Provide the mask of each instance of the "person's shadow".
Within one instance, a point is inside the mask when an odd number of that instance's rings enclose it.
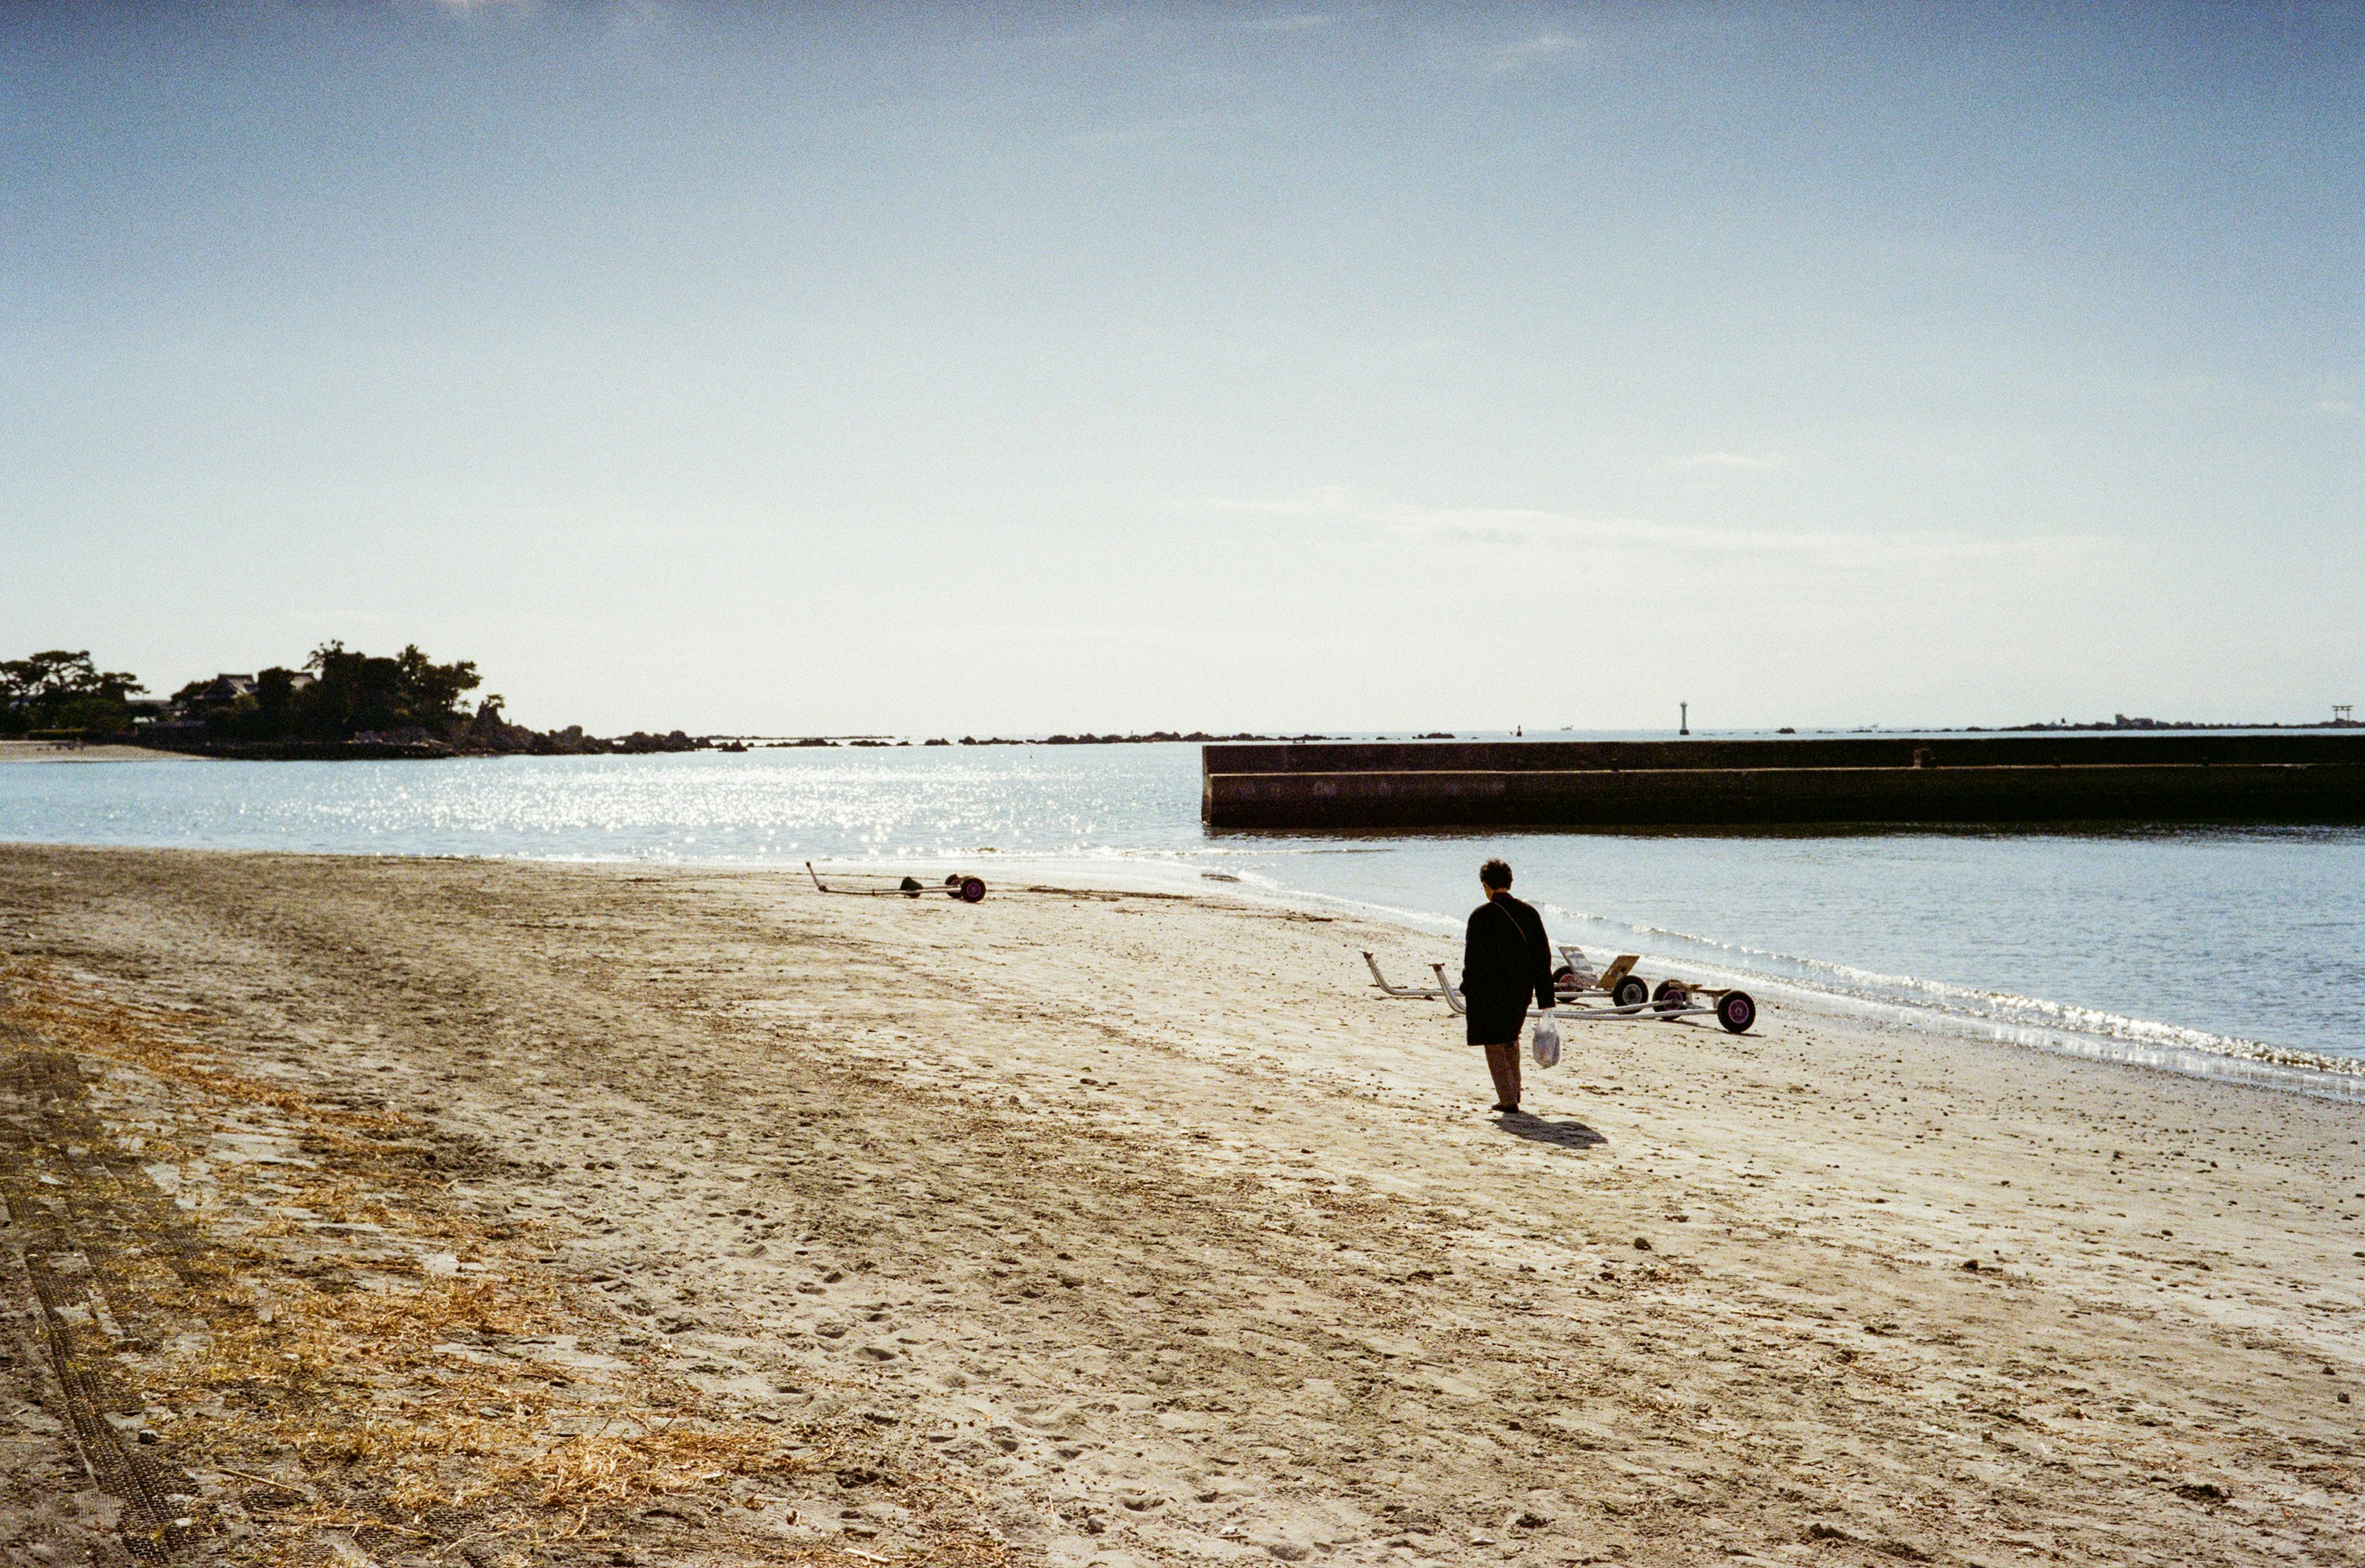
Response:
[[[1606,1144],[1606,1137],[1585,1123],[1575,1121],[1553,1122],[1525,1113],[1498,1116],[1496,1124],[1500,1130],[1534,1142],[1574,1150],[1581,1150]]]

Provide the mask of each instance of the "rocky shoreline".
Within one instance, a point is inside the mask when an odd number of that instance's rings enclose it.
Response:
[[[429,760],[475,756],[648,755],[708,751],[740,754],[753,749],[891,748],[923,747],[1312,742],[1332,738],[1321,735],[1214,734],[1206,732],[1052,735],[1040,737],[892,740],[872,736],[779,739],[689,734],[678,729],[660,735],[641,731],[611,738],[587,734],[579,725],[542,733],[481,712],[476,720],[440,735],[420,729],[361,735],[346,741],[272,740],[253,741],[220,738],[194,724],[177,732],[153,728],[124,738],[123,744],[175,754],[233,760]]]
[[[348,740],[246,740],[220,737],[201,724],[152,727],[127,738],[150,749],[224,759],[265,760],[360,760],[440,759],[465,756],[617,755],[747,750],[745,742],[726,737],[692,736],[678,729],[660,735],[640,731],[613,738],[587,734],[580,725],[540,732],[505,721],[497,710],[487,705],[472,719],[439,733],[418,727],[358,734]]]

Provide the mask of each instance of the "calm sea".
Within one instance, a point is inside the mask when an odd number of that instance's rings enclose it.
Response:
[[[1876,1016],[2192,1072],[2365,1098],[2365,831],[2305,829],[2025,833],[1440,834],[1338,838],[1206,833],[1199,822],[1195,745],[758,750],[741,755],[326,764],[151,763],[0,766],[0,840],[313,851],[780,865],[851,860],[929,869],[958,865],[1007,882],[1082,861],[1104,876],[1181,886],[1223,876],[1272,894],[1358,906],[1446,935],[1476,901],[1475,866],[1486,854],[1505,855],[1562,941],[1647,956],[1643,968],[1747,983],[1771,1007],[1801,991]]]

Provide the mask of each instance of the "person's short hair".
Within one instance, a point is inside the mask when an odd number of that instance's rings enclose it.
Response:
[[[1489,858],[1482,865],[1479,874],[1483,885],[1491,890],[1503,890],[1510,888],[1514,877],[1508,864],[1500,858]]]

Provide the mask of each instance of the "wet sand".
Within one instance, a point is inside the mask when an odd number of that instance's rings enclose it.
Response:
[[[1226,900],[997,886],[985,903],[826,898],[778,874],[0,846],[1,1051],[10,1052],[12,1239],[43,1258],[94,1248],[79,1343],[106,1362],[124,1447],[179,1467],[190,1551],[252,1556],[297,1545],[382,1561],[1709,1562],[2353,1562],[2365,1509],[2365,1111],[1771,1005],[1751,1036],[1677,1024],[1578,1034],[1518,1120],[1491,1118],[1485,1070],[1443,1009],[1373,993],[1358,948],[1410,975],[1448,946],[1391,926]],[[24,1317],[12,1345],[15,1416],[0,1550],[100,1539],[131,1515],[73,1472],[54,1377]],[[182,1226],[179,1281],[140,1285],[140,1226]],[[113,1215],[113,1243],[66,1236],[80,1214]],[[440,1325],[406,1337],[383,1303]]]

